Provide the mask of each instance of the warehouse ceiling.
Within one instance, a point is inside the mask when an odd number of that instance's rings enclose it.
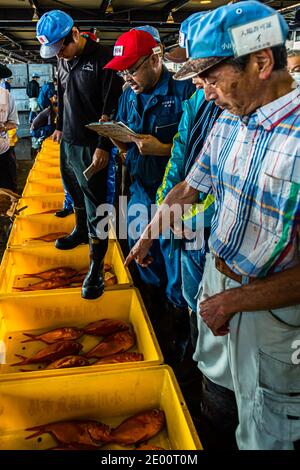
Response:
[[[101,43],[110,47],[121,33],[135,26],[146,24],[150,24],[158,28],[161,34],[162,40],[166,45],[173,44],[177,39],[180,22],[194,12],[209,10],[228,3],[230,0],[0,0],[0,61],[5,60],[9,62],[42,62],[39,53],[39,45],[35,37],[36,23],[43,13],[52,9],[58,9],[63,10],[71,15],[81,30],[91,30],[95,28]],[[288,19],[293,19],[296,6],[300,6],[300,0],[260,0],[283,12]]]

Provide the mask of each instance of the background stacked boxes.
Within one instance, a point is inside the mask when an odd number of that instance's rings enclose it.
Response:
[[[88,268],[88,245],[82,245],[72,250],[64,251],[57,250],[52,243],[36,239],[48,233],[64,232],[69,233],[74,224],[74,215],[61,220],[48,213],[62,207],[64,196],[59,168],[59,146],[47,138],[43,144],[27,180],[18,208],[28,205],[15,219],[0,269],[0,343],[2,347],[2,360],[0,366],[0,398],[2,414],[0,449],[46,449],[55,446],[55,440],[47,433],[41,438],[26,440],[26,428],[64,420],[98,420],[114,427],[124,419],[139,412],[156,408],[163,409],[166,417],[166,426],[151,442],[164,449],[185,450],[201,449],[200,442],[172,370],[163,364],[163,358],[149,318],[138,290],[133,287],[129,271],[124,268],[124,259],[119,243],[111,234],[105,263],[111,265],[119,283],[106,288],[104,293],[99,299],[86,301],[80,297],[81,287],[65,287],[49,290],[22,291],[22,287],[30,285],[23,274],[32,274],[58,267],[67,266],[78,271]],[[17,356],[31,357],[46,345],[37,341],[24,343],[24,333],[35,334],[63,327],[80,327],[105,318],[121,320],[131,324],[136,336],[136,350],[143,355],[144,361],[93,365],[63,369],[48,369],[40,364],[10,365],[18,362]],[[79,339],[82,356],[98,344],[99,338],[85,334]],[[107,449],[126,448],[111,444]]]

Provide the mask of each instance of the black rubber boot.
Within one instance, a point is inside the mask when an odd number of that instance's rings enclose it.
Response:
[[[73,208],[69,209],[65,208],[56,212],[55,213],[54,215],[57,217],[62,218],[66,217],[71,214],[73,214]]]
[[[104,258],[107,248],[107,241],[94,238],[90,238],[89,242],[90,246],[90,267],[82,286],[82,297],[86,299],[95,299],[99,297],[103,294],[104,288],[103,272]]]
[[[88,243],[88,236],[87,221],[86,212],[84,208],[74,208],[76,223],[76,225],[70,235],[57,239],[54,246],[58,249],[65,250],[71,249],[83,243]]]

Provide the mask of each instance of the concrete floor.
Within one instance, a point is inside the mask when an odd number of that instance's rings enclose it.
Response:
[[[29,172],[34,162],[31,158],[31,147],[29,138],[19,139],[15,150],[17,158],[17,172],[18,194],[22,194],[27,178]],[[5,250],[9,234],[11,223],[9,219],[0,216],[0,262]]]

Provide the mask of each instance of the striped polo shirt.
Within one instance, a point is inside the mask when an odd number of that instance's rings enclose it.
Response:
[[[185,180],[190,186],[202,192],[215,194],[216,202],[215,212],[212,222],[212,230],[210,240],[210,249],[217,256],[223,258],[233,271],[241,275],[262,277],[270,272],[283,270],[299,262],[300,234],[299,226],[300,212],[300,89],[298,88],[270,103],[257,109],[253,114],[240,118],[225,111],[219,118],[189,174]]]

